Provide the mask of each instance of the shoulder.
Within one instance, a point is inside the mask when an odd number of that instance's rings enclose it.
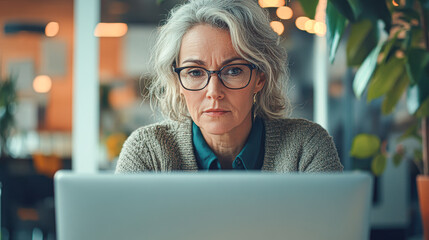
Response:
[[[341,171],[342,167],[332,138],[325,129],[318,124],[304,119],[279,119],[277,120],[268,120],[264,121],[266,130],[266,153],[268,159],[273,159],[271,168],[280,171],[322,172],[329,171]],[[269,165],[266,169],[270,169]]]
[[[191,134],[191,128],[192,124],[188,121],[183,122],[179,122],[171,120],[166,120],[161,122],[141,127],[132,132],[124,144],[124,149],[139,149],[146,148],[152,150],[157,149],[155,150],[161,151],[161,148],[171,147],[185,141],[189,138],[188,135]]]
[[[319,125],[315,123],[305,119],[297,118],[280,118],[282,119],[265,120],[263,121],[267,124],[277,126],[296,126]]]
[[[267,135],[276,135],[285,137],[302,138],[307,138],[319,134],[329,136],[326,130],[318,124],[307,120],[303,119],[283,118],[285,119],[268,120],[264,120]]]
[[[166,120],[161,122],[141,127],[132,132],[128,139],[130,141],[136,141],[140,142],[143,140],[148,140],[152,139],[154,140],[158,139],[159,140],[174,137],[178,135],[182,132],[187,131],[191,125],[187,122],[179,122],[170,120]]]
[[[178,168],[179,161],[175,155],[179,155],[181,143],[189,142],[190,137],[186,136],[190,134],[191,124],[187,122],[178,122],[170,120],[167,120],[162,122],[141,127],[132,132],[125,142],[123,146],[119,157],[118,164],[116,168],[116,172],[135,172],[147,170],[161,171],[165,171]]]

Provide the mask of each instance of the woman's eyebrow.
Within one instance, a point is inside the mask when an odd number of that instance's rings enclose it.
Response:
[[[184,60],[181,64],[188,63],[194,63],[199,65],[206,66],[206,63],[204,61],[197,59],[188,59]],[[222,66],[234,61],[238,60],[242,60],[244,61],[246,60],[241,57],[233,57],[231,58],[226,60],[222,62]]]
[[[241,60],[245,61],[246,60],[241,57],[233,57],[233,58],[226,60],[222,62],[222,66],[237,60]]]
[[[201,60],[195,59],[189,59],[185,60],[181,63],[183,64],[188,62],[192,63],[196,63],[196,64],[205,66],[205,62]]]

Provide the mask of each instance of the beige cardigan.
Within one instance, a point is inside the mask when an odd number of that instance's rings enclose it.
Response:
[[[265,149],[264,162],[261,171],[289,172],[319,172],[342,171],[343,167],[340,162],[337,151],[331,137],[321,126],[306,120],[300,119],[282,119],[280,120],[264,120],[265,130]],[[125,142],[121,151],[116,169],[116,173],[122,173],[146,171],[173,171],[177,170],[190,171],[197,171],[198,169],[193,147],[192,138],[192,121],[178,122],[169,120],[163,122],[142,127],[134,131]]]

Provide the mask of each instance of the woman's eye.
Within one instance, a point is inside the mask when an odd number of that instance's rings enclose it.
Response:
[[[189,70],[187,73],[188,75],[194,77],[198,77],[204,75],[203,71],[199,69],[192,69],[194,70]]]
[[[242,73],[244,71],[241,68],[237,67],[232,67],[234,68],[229,68],[226,73],[227,75],[236,76]]]

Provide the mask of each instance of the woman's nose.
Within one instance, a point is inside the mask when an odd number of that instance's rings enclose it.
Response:
[[[209,98],[218,99],[222,99],[224,96],[223,90],[225,88],[221,82],[220,78],[219,78],[218,74],[214,73],[213,73],[210,78],[208,85],[206,87],[207,91],[206,96]]]

